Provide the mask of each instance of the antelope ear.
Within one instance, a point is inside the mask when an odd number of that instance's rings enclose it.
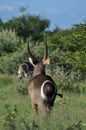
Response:
[[[43,61],[44,66],[45,65],[50,63],[50,57],[46,59]]]
[[[31,57],[29,57],[30,64],[31,63],[34,67],[34,65],[33,61]]]

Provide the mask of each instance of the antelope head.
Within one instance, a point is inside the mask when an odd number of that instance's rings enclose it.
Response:
[[[32,78],[29,83],[28,88],[29,95],[31,100],[32,106],[32,107],[36,114],[38,111],[38,107],[40,110],[40,112],[41,110],[43,114],[51,113],[50,112],[54,104],[54,101],[57,94],[57,88],[55,83],[51,77],[47,75],[46,76],[45,69],[45,65],[50,63],[50,58],[48,56],[48,48],[46,43],[44,54],[44,56],[42,60],[38,62],[38,61],[32,54],[30,50],[29,43],[28,45],[28,50],[29,60],[31,64],[32,64],[34,68],[33,70],[33,74]]]
[[[32,64],[34,68],[33,73],[33,77],[35,77],[37,75],[41,74],[45,74],[45,65],[50,63],[50,58],[46,56],[48,56],[48,52],[47,43],[46,45],[43,59],[39,62],[32,54],[29,47],[29,43],[28,45],[28,46],[29,60],[31,64]]]

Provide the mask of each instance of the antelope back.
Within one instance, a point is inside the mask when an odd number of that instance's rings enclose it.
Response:
[[[33,78],[32,79],[29,84],[28,90],[31,90],[28,92],[32,93],[30,92],[35,93],[38,95],[38,94],[37,94],[39,90],[39,98],[40,97],[44,100],[49,101],[47,100],[52,100],[54,98],[57,91],[57,88],[54,82],[51,78],[50,76],[41,74]]]

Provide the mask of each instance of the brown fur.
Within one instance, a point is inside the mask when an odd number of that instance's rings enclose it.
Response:
[[[52,108],[54,104],[54,100],[56,96],[56,93],[52,100],[49,101],[50,96],[49,98],[49,92],[51,92],[51,96],[50,94],[51,97],[53,95],[55,91],[53,90],[55,89],[54,86],[52,86],[52,84],[50,85],[54,88],[50,88],[52,89],[48,92],[47,93],[47,88],[45,88],[45,92],[46,90],[45,94],[47,95],[48,99],[49,100],[44,100],[41,96],[41,87],[42,83],[46,80],[49,80],[53,82],[53,83],[55,82],[51,79],[52,78],[48,76],[43,74],[41,74],[33,78],[32,79],[29,84],[29,85],[28,89],[32,104],[33,109],[37,114],[38,108],[43,112],[41,113],[44,113],[45,114],[51,111],[51,107]]]
[[[33,66],[28,62],[24,62],[20,64],[18,70],[18,78],[22,79],[23,77],[27,77],[30,71],[31,72],[33,70]]]
[[[45,51],[43,60],[39,62],[37,62],[36,58],[34,58],[30,51],[29,47],[28,45],[28,50],[30,63],[34,66],[32,79],[30,81],[28,85],[28,90],[32,105],[32,107],[36,114],[38,111],[38,107],[44,116],[45,114],[50,113],[50,111],[51,111],[54,104],[55,98],[57,94],[57,88],[55,83],[51,77],[47,75],[46,76],[45,69],[45,65],[50,63],[50,58],[47,58],[47,46],[46,44],[46,49]]]

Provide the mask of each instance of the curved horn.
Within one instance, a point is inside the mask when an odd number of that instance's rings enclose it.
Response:
[[[48,55],[48,47],[46,41],[45,44],[45,48],[44,53],[44,57],[42,61],[45,61],[43,60],[47,59]]]
[[[38,62],[34,56],[32,54],[30,50],[29,43],[29,41],[27,47],[28,49],[29,59],[32,64],[34,64],[38,63]]]

